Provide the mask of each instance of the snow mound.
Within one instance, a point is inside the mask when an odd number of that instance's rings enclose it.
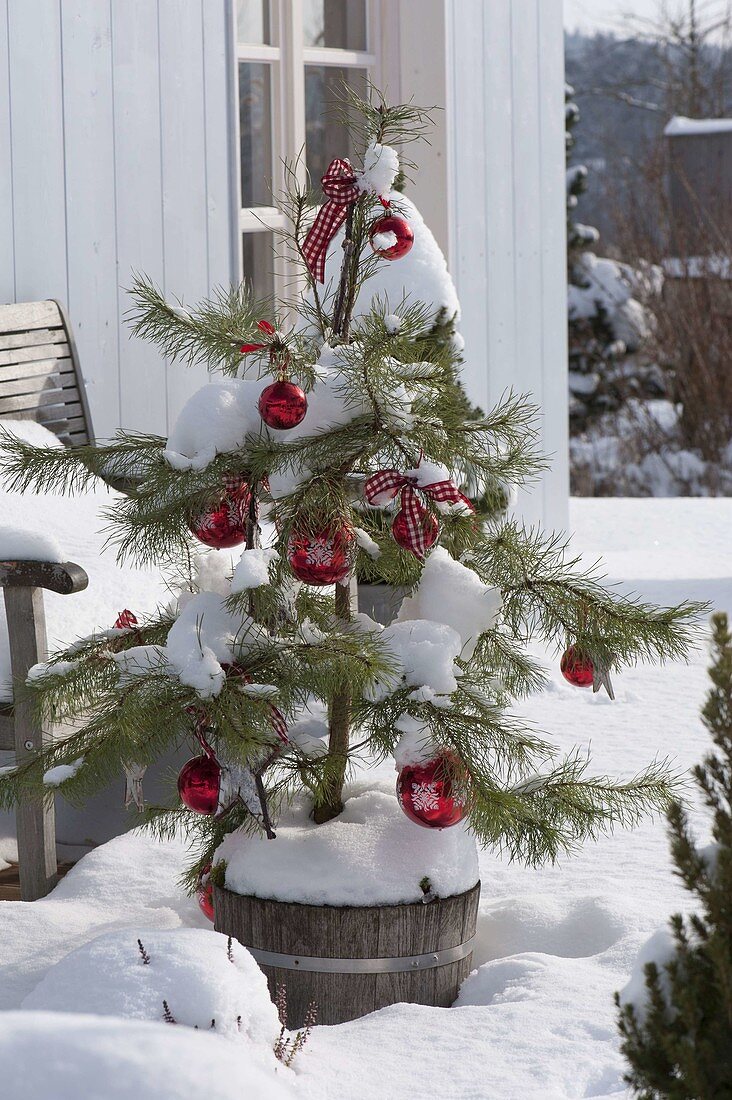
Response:
[[[269,571],[269,566],[272,561],[277,558],[277,552],[272,549],[253,548],[243,551],[238,563],[235,568],[231,585],[231,593],[237,593],[270,584]]]
[[[259,434],[262,424],[258,409],[258,401],[263,385],[261,380],[234,379],[224,382],[210,383],[194,393],[184,405],[170,434],[164,456],[167,462],[175,469],[203,469],[219,454],[237,451],[242,448],[246,435],[251,432]]]
[[[668,925],[656,931],[641,947],[633,966],[630,979],[620,992],[619,996],[621,1005],[632,1004],[640,1020],[645,1021],[647,1002],[647,990],[645,982],[645,967],[652,962],[659,968],[661,988],[665,993],[669,993],[669,983],[664,968],[674,955],[676,950],[676,943]]]
[[[74,951],[53,966],[23,1002],[22,1008],[48,1011],[69,1012],[154,1021],[163,1020],[165,999],[177,1024],[208,1030],[215,1019],[215,1033],[232,1037],[242,1036],[256,1044],[272,1047],[279,1030],[277,1010],[270,1000],[266,979],[247,949],[232,940],[230,962],[227,951],[227,937],[215,931],[193,928],[155,930],[148,928],[130,928],[102,935]],[[150,961],[145,963],[137,941],[139,937]]]
[[[27,560],[53,562],[63,562],[67,559],[57,540],[43,533],[31,531],[16,527],[0,526],[0,560],[8,561],[19,560]]]
[[[34,446],[60,448],[64,446],[58,438],[43,425],[29,420],[7,420],[3,419],[0,423],[0,439],[2,433],[6,432],[18,439]]]
[[[295,802],[278,823],[276,841],[231,832],[224,840],[215,857],[227,861],[226,886],[236,893],[317,905],[376,905],[415,902],[424,897],[419,881],[428,876],[435,893],[443,898],[470,889],[479,879],[475,841],[462,824],[443,830],[429,830],[412,823],[401,811],[392,787],[385,782],[375,785],[352,785],[342,815],[323,825],[316,825],[308,818],[309,806],[304,799]]]
[[[57,1014],[50,1012],[9,1012],[0,1017],[0,1060],[3,1066],[3,1099],[8,1100],[134,1100],[189,1100],[196,1096],[215,1096],[216,1100],[241,1100],[243,1096],[282,1100],[294,1096],[289,1072],[278,1066],[271,1054],[268,1060],[248,1045],[239,1046],[207,1032],[195,1033],[174,1026],[88,1015]]]
[[[467,659],[472,656],[480,634],[495,626],[502,604],[500,590],[483,583],[475,572],[454,559],[444,547],[436,547],[427,558],[418,586],[412,594],[403,600],[396,621],[425,619],[443,623],[457,631],[463,644],[462,656]]]
[[[395,309],[406,297],[410,304],[421,302],[433,316],[443,312],[446,319],[459,319],[460,309],[456,291],[444,257],[434,237],[414,203],[403,194],[392,192],[388,197],[393,205],[393,212],[403,215],[409,223],[414,235],[413,246],[407,255],[394,261],[385,260],[378,264],[375,271],[364,284],[355,305],[354,318],[370,312],[373,299],[378,297]],[[337,286],[342,256],[343,230],[331,242],[325,269],[325,285]]]
[[[461,654],[462,642],[459,633],[447,624],[426,619],[404,619],[388,626],[381,632],[381,640],[395,665],[396,671],[388,682],[381,682],[370,687],[367,694],[372,701],[379,701],[403,685],[411,686],[420,690],[420,698],[430,700],[440,706],[440,700],[435,696],[448,696],[458,688],[456,676],[460,671],[454,660]],[[445,698],[441,701],[448,706],[450,701]]]
[[[689,119],[683,116],[674,116],[667,124],[664,130],[664,135],[669,136],[703,134],[728,132],[732,130],[732,118]]]
[[[178,618],[169,631],[165,651],[181,682],[190,686],[203,698],[219,695],[225,681],[222,665],[234,661],[234,647],[241,653],[250,651],[264,635],[263,629],[247,616],[237,616],[226,610],[224,598],[215,593],[201,592],[187,601]]]
[[[399,170],[399,158],[395,148],[372,141],[367,148],[364,157],[363,169],[357,173],[357,186],[361,192],[372,192],[387,199]]]

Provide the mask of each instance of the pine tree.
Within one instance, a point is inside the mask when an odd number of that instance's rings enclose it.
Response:
[[[566,189],[568,275],[570,422],[574,433],[585,431],[591,423],[604,414],[617,411],[629,397],[659,397],[664,392],[659,371],[628,356],[647,345],[653,330],[653,317],[641,300],[660,292],[659,275],[650,266],[646,272],[613,259],[596,256],[593,250],[600,237],[597,228],[576,221],[576,208],[588,185],[587,165],[572,163],[576,139],[574,132],[580,120],[580,111],[574,99],[574,88],[565,85]]]
[[[671,850],[678,877],[698,902],[698,910],[686,918],[676,915],[670,920],[675,949],[672,958],[660,966],[651,961],[645,968],[646,1002],[641,1011],[630,1003],[620,1009],[619,1026],[623,1040],[622,1049],[632,1068],[625,1078],[643,1100],[718,1100],[732,1095],[732,641],[726,613],[712,616],[714,663],[709,672],[713,684],[701,715],[717,749],[693,770],[696,784],[713,818],[713,846],[700,850],[692,836],[686,812],[677,801],[669,811]]]
[[[7,806],[41,789],[49,767],[74,764],[58,791],[77,803],[133,764],[136,774],[181,740],[200,744],[209,774],[220,768],[221,788],[204,814],[180,805],[147,808],[146,821],[163,837],[185,827],[195,848],[187,885],[222,880],[213,856],[225,834],[237,829],[275,831],[278,807],[296,791],[309,791],[314,819],[323,823],[342,811],[345,778],[366,754],[378,761],[400,749],[441,759],[479,841],[532,864],[552,859],[586,839],[667,806],[674,779],[658,760],[628,781],[593,775],[581,753],[560,759],[551,745],[510,711],[512,702],[543,685],[544,671],[523,649],[531,637],[561,650],[569,641],[596,670],[596,688],[614,671],[638,660],[679,658],[687,648],[697,609],[692,605],[661,609],[610,593],[570,553],[564,540],[502,517],[483,524],[466,498],[498,497],[508,485],[527,484],[543,468],[532,423],[536,410],[512,393],[485,415],[467,409],[456,381],[460,354],[416,297],[393,302],[376,295],[356,314],[373,275],[397,238],[386,233],[369,242],[386,211],[398,215],[404,200],[390,188],[398,169],[413,171],[405,153],[428,126],[428,114],[413,105],[389,107],[374,91],[366,101],[352,96],[345,105],[363,170],[336,164],[336,187],[346,188],[340,276],[321,284],[311,252],[314,199],[297,164],[288,166],[283,207],[291,227],[283,246],[300,262],[305,291],[278,305],[253,301],[246,286],[226,289],[194,308],[171,303],[142,275],[132,285],[132,330],[181,364],[201,363],[221,373],[186,405],[169,439],[123,432],[108,446],[47,450],[9,439],[3,443],[7,475],[15,488],[80,492],[101,472],[137,481],[137,487],[109,509],[110,536],[122,558],[177,571],[179,598],[146,621],[104,629],[57,654],[25,687],[39,717],[76,724],[74,732],[0,778],[0,804]],[[201,569],[192,529],[204,533],[199,517],[223,514],[227,524],[238,508],[245,548],[235,575],[206,586],[211,560]],[[385,629],[355,614],[348,571],[354,557],[381,580],[412,592],[397,624]],[[291,431],[267,430],[256,411],[262,387],[274,379],[297,383],[308,396],[306,419]],[[340,558],[347,566],[334,587],[298,584],[296,561],[303,546],[311,567]],[[295,736],[307,707],[325,712],[326,740]],[[369,494],[373,477],[385,470],[398,479],[396,493]],[[273,522],[271,546],[260,547],[262,518]],[[185,431],[203,437],[196,447],[183,446]]]

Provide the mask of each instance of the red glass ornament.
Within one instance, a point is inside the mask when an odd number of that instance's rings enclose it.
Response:
[[[452,754],[444,752],[424,764],[408,765],[401,769],[398,776],[396,788],[398,800],[403,811],[410,820],[423,827],[440,829],[456,825],[466,815],[466,805],[459,793],[453,790],[453,776],[456,759]]]
[[[197,515],[189,520],[189,527],[196,537],[207,546],[217,549],[226,549],[240,544],[246,540],[246,525],[251,496],[247,481],[238,481],[228,486],[218,505]]]
[[[181,770],[177,782],[178,792],[182,802],[187,808],[200,814],[211,815],[216,812],[219,795],[221,772],[219,765],[213,757],[203,753],[188,760]]]
[[[574,646],[570,646],[561,657],[560,670],[565,679],[574,686],[581,687],[593,686],[594,677],[594,667],[591,659]]]
[[[356,536],[353,528],[348,522],[338,527],[326,528],[318,532],[291,532],[288,542],[288,560],[293,574],[300,580],[311,585],[322,586],[341,582],[351,573],[356,547]]]
[[[197,888],[196,894],[198,903],[201,910],[208,919],[212,922],[214,921],[213,887],[208,876],[211,870],[211,866],[209,863],[203,870],[201,879]]]
[[[405,511],[400,509],[392,524],[392,535],[399,546],[404,549],[414,551]],[[429,549],[435,542],[439,534],[439,522],[432,512],[426,511],[420,520],[424,534],[424,543],[425,549]]]
[[[411,250],[414,240],[413,232],[408,222],[400,215],[388,214],[378,219],[373,223],[369,232],[369,239],[373,250],[381,258],[391,260],[401,258]],[[394,244],[386,248],[377,248],[373,242],[376,235],[393,233],[397,239]]]
[[[281,430],[291,429],[301,423],[307,412],[307,398],[303,390],[297,385],[286,380],[280,380],[269,385],[261,393],[258,404],[259,413],[266,425],[271,428]]]

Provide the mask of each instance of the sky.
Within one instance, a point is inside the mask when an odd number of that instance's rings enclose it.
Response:
[[[564,24],[569,30],[579,29],[585,31],[622,29],[623,15],[630,14],[644,18],[652,18],[659,10],[661,0],[564,0]]]

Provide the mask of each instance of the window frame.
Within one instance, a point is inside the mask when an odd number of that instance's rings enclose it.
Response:
[[[272,191],[275,196],[284,188],[283,158],[292,162],[305,147],[306,133],[305,92],[305,69],[310,65],[365,69],[370,80],[379,87],[381,80],[381,54],[382,32],[389,0],[367,0],[367,51],[325,47],[304,47],[302,0],[269,0],[271,45],[240,42],[238,37],[236,1],[230,0],[229,14],[234,56],[234,78],[235,108],[232,113],[234,125],[236,220],[235,275],[240,282],[243,277],[243,235],[258,232],[277,232],[285,229],[285,217],[275,205],[242,207],[240,158],[241,142],[239,114],[239,62],[263,63],[270,66],[272,111]],[[301,277],[297,263],[279,254],[273,264],[275,298],[281,302],[293,290],[293,281]],[[301,157],[296,169],[300,184],[305,182],[305,161]]]

